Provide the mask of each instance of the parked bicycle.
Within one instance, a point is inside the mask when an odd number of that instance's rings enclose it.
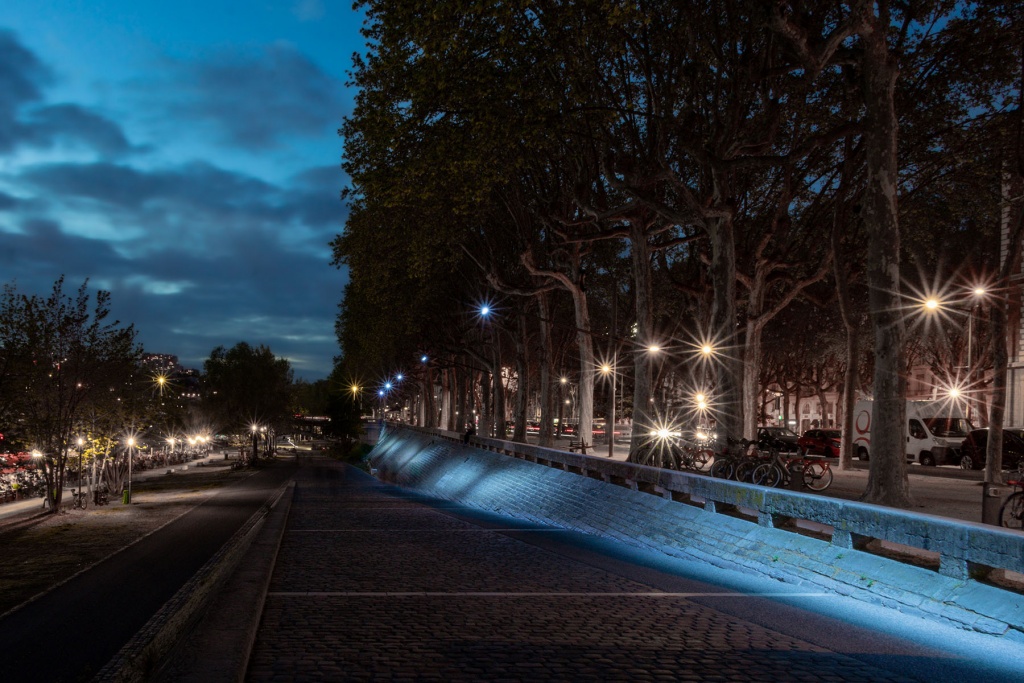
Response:
[[[752,483],[772,487],[789,486],[795,476],[800,476],[803,486],[814,491],[823,491],[831,485],[833,478],[833,474],[827,460],[820,458],[799,456],[794,458],[787,458],[773,450],[771,461],[762,464],[755,468],[752,474]]]
[[[756,443],[742,439],[738,442],[729,441],[723,449],[714,453],[714,462],[709,472],[712,477],[727,479],[737,479],[737,475],[744,476],[750,460],[756,454]]]
[[[76,494],[76,488],[71,488],[72,496],[72,505],[73,509],[80,509],[85,510],[87,507],[87,495],[84,491]]]
[[[1014,479],[1008,479],[1007,483],[1014,487],[1015,491],[1005,500],[1000,510],[1000,525],[1011,529],[1024,530],[1024,464],[1017,471]]]

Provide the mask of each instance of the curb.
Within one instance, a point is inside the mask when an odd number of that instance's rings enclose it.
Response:
[[[198,622],[164,658],[163,665],[152,680],[156,683],[204,683],[209,680],[243,682],[261,621],[264,605],[289,517],[295,485],[293,481],[281,501],[273,510],[259,534],[243,558],[239,567],[213,599]]]
[[[149,680],[163,660],[190,626],[197,620],[211,596],[223,585],[251,544],[271,512],[293,482],[288,482],[279,489],[266,504],[256,511],[214,556],[210,558],[188,582],[171,597],[143,627],[92,679],[99,683],[119,683]]]

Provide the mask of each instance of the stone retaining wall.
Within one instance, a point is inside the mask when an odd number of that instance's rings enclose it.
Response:
[[[474,438],[465,446],[457,434],[391,425],[370,454],[371,470],[383,480],[483,510],[616,539],[625,543],[733,569],[741,569],[799,585],[809,585],[968,629],[1024,641],[1024,596],[982,581],[994,571],[1024,572],[1024,533],[876,506],[732,482],[498,440]],[[934,569],[867,552],[874,539],[918,549],[934,557]]]

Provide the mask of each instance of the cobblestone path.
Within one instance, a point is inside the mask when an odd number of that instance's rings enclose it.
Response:
[[[768,613],[775,609],[771,600],[741,595],[697,581],[679,583],[685,590],[667,591],[643,580],[644,572],[617,571],[612,560],[605,567],[574,552],[557,550],[561,532],[510,523],[501,528],[381,484],[358,470],[315,459],[299,470],[292,508],[247,674],[249,681],[388,680],[887,681],[909,679],[859,657],[856,645],[845,654],[795,635],[787,623],[790,607],[779,604],[776,627],[737,615],[736,601],[764,600]]]

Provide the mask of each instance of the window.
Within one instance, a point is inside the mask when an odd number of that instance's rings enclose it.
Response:
[[[923,439],[927,437],[927,434],[922,423],[915,419],[909,420],[909,429],[911,437],[918,439]]]

